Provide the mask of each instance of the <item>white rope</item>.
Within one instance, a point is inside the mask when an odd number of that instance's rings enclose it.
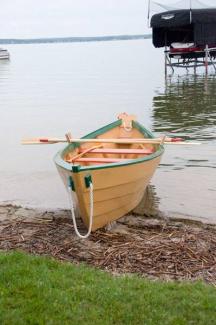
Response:
[[[73,195],[71,186],[68,186],[69,201],[72,218],[75,232],[79,238],[85,239],[88,238],[91,233],[93,220],[93,186],[92,182],[88,185],[90,185],[89,189],[90,197],[90,212],[89,223],[89,227],[88,232],[84,235],[80,234],[79,229],[78,231],[76,220],[74,208]]]

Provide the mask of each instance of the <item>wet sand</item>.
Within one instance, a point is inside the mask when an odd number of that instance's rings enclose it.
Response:
[[[96,230],[87,240],[81,240],[75,235],[69,210],[60,210],[50,211],[24,208],[19,206],[6,205],[0,207],[0,249],[8,251],[14,249],[22,250],[34,254],[51,256],[60,260],[75,263],[83,262],[117,275],[124,274],[135,274],[152,279],[173,280],[203,280],[216,286],[216,225],[206,224],[196,221],[184,219],[168,218],[154,214],[154,210],[147,216],[136,213],[142,213],[142,204],[135,212],[120,219],[105,229]],[[86,231],[81,221],[78,221],[78,225],[82,232]]]

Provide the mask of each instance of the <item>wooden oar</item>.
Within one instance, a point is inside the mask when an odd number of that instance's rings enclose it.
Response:
[[[46,144],[63,143],[67,142],[68,143],[108,143],[129,144],[161,144],[162,139],[160,138],[132,138],[124,139],[126,138],[121,139],[117,138],[118,139],[109,138],[105,139],[99,138],[92,138],[94,139],[84,138],[81,139],[77,138],[73,138],[69,141],[65,139],[57,138],[36,138],[34,139],[26,139],[22,140],[22,144],[26,145],[39,144]],[[167,138],[165,139],[164,144],[186,145],[199,145],[202,143],[194,142],[186,142],[178,141],[177,142],[175,138]]]

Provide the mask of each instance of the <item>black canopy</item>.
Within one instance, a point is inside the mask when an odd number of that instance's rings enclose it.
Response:
[[[213,44],[216,44],[216,8],[214,9],[193,9],[192,11],[188,9],[182,10],[178,10],[168,11],[158,14],[153,15],[151,21],[151,26],[153,30],[153,43],[155,47],[164,47],[165,45],[170,46],[174,42],[194,42],[196,45],[201,46]]]

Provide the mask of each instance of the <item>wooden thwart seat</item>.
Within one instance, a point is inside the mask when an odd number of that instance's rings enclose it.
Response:
[[[97,154],[132,154],[143,155],[152,154],[154,151],[155,150],[150,148],[140,149],[120,149],[106,148],[102,148],[100,149],[95,149],[91,150],[91,155],[92,153]],[[81,149],[80,152],[81,153],[85,151],[85,149]]]
[[[88,158],[79,158],[72,162],[76,163],[78,162],[95,163],[114,163],[126,161],[127,161],[131,159],[115,158],[97,158],[92,157]]]
[[[72,163],[78,162],[95,163],[114,163],[126,161],[132,159],[130,156],[126,158],[119,158],[91,157],[84,157],[82,156],[88,153],[95,154],[108,154],[133,155],[148,155],[153,153],[154,149],[153,148],[133,149],[124,149],[102,148],[98,148],[100,146],[89,148],[88,149],[84,149],[80,148],[79,153],[78,155],[65,161]]]

